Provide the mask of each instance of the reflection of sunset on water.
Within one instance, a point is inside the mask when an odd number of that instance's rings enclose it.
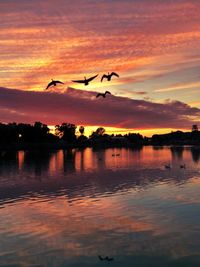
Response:
[[[199,170],[198,161],[200,157],[200,152],[196,149],[188,147],[149,147],[139,148],[120,148],[98,149],[93,148],[51,151],[29,151],[9,152],[1,154],[0,169],[0,212],[1,216],[0,229],[0,238],[2,262],[22,263],[26,265],[41,264],[45,266],[51,257],[54,266],[58,266],[64,261],[66,266],[70,266],[74,262],[87,266],[91,263],[98,267],[97,254],[108,254],[116,258],[120,257],[125,266],[135,261],[140,254],[146,262],[153,255],[152,262],[164,261],[163,251],[171,261],[189,257],[198,251],[192,247],[191,238],[198,248],[199,240],[195,240],[196,233],[195,229],[199,229],[198,220],[190,216],[192,206],[195,213],[199,210]],[[172,170],[166,170],[163,165],[171,162]],[[186,162],[186,169],[180,169],[180,164]],[[37,256],[37,263],[34,257]]]
[[[50,173],[55,173],[57,171],[62,171],[63,169],[64,160],[63,157],[63,151],[61,150],[57,151],[59,152],[54,153],[52,157],[51,158],[49,165],[49,169]]]
[[[200,60],[200,1],[192,0],[163,1],[153,0],[83,0],[70,1],[66,0],[31,1],[21,0],[0,0],[0,168],[0,267],[107,267],[162,267],[200,267],[200,164],[200,133],[199,129],[200,107],[199,94],[200,78],[199,74]],[[166,144],[172,146],[156,146]]]
[[[93,171],[97,171],[107,169],[117,169],[130,167],[138,169],[139,168],[158,168],[163,169],[164,165],[170,163],[173,165],[182,164],[183,162],[187,162],[187,164],[192,164],[191,160],[191,156],[193,157],[195,165],[195,159],[198,155],[198,151],[192,150],[189,148],[184,149],[180,148],[169,148],[157,147],[153,148],[149,146],[145,146],[147,147],[133,149],[129,148],[113,148],[96,150],[91,148],[81,149],[65,150],[60,150],[52,152],[48,155],[42,154],[42,160],[46,162],[46,171],[51,175],[58,173],[66,172],[66,175],[71,170],[72,172]],[[16,157],[16,163],[19,167],[19,171],[26,171],[28,167],[29,160],[33,159],[31,163],[32,168],[36,164],[38,154],[23,152],[25,151],[18,151],[14,157]],[[43,162],[41,166],[42,170],[44,167]],[[154,165],[156,161],[158,164]]]
[[[24,162],[24,158],[25,152],[23,151],[19,151],[18,154],[19,169],[20,170],[22,170]]]

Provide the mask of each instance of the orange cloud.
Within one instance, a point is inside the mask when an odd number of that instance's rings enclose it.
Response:
[[[1,61],[1,65],[7,67],[3,71],[2,86],[9,87],[18,87],[22,89],[40,90],[44,87],[44,83],[51,78],[58,78],[69,82],[77,76],[89,75],[93,73],[113,70],[120,71],[125,78],[130,70],[134,78],[134,72],[141,68],[144,72],[150,57],[159,56],[162,61],[170,54],[191,52],[191,48],[198,49],[199,38],[198,13],[199,5],[196,1],[189,3],[185,2],[169,4],[152,2],[151,9],[146,2],[133,4],[129,1],[111,3],[97,4],[86,2],[83,10],[79,11],[73,3],[67,4],[63,1],[59,0],[62,10],[56,8],[54,0],[45,4],[39,0],[36,6],[30,3],[25,5],[13,3],[12,11],[9,10],[10,5],[0,4],[1,10],[5,14],[4,23],[1,27],[1,40],[0,47],[6,56]],[[129,78],[126,82],[123,78],[121,83],[132,82]],[[9,19],[14,17],[14,23]],[[94,86],[100,87],[100,83]],[[98,17],[96,10],[99,10]],[[148,68],[152,69],[149,63]]]

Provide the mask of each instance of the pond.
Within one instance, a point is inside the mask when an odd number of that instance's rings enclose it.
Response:
[[[137,149],[123,148],[113,148],[96,150],[91,148],[81,150],[35,151],[1,152],[0,163],[0,266],[38,266],[67,266],[134,266],[139,267],[164,266],[200,266],[200,148],[182,147],[149,147]],[[97,256],[106,257],[112,260],[102,260]]]

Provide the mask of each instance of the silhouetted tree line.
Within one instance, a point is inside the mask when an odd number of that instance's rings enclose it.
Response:
[[[0,143],[3,144],[23,143],[49,142],[53,142],[59,139],[58,138],[58,137],[50,133],[50,130],[47,125],[43,124],[40,122],[35,122],[34,125],[21,123],[17,124],[18,123],[10,123],[6,124],[0,123]]]
[[[196,130],[198,131],[186,132],[178,131],[169,133],[167,134],[154,134],[151,139],[150,142],[150,144],[155,145],[200,145],[200,131]]]
[[[89,137],[89,138],[84,135],[85,130],[84,126],[80,126],[78,130],[75,124],[68,123],[64,123],[55,126],[55,134],[50,133],[50,130],[48,126],[40,122],[36,122],[32,125],[30,124],[18,123],[7,123],[9,124],[0,123],[0,144],[2,148],[8,145],[16,145],[21,146],[29,144],[46,144],[47,148],[51,144],[58,147],[67,146],[73,147],[96,146],[104,147],[113,146],[127,146],[134,145],[134,146],[151,145],[200,145],[200,133],[197,126],[193,127],[191,132],[185,132],[179,131],[173,132],[166,134],[155,134],[150,138],[144,137],[138,133],[131,133],[123,135],[120,134],[116,135],[108,135],[103,127],[97,128]]]

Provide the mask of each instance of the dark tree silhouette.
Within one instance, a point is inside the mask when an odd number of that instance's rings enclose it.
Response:
[[[96,134],[99,136],[103,136],[105,133],[105,129],[103,127],[99,127],[98,129],[97,127]]]
[[[144,139],[143,136],[138,133],[130,133],[126,135],[125,136],[129,142],[134,144],[141,145],[144,143]]]
[[[43,124],[40,122],[35,122],[35,124],[34,125],[21,123],[17,124],[16,123],[0,124],[0,143],[6,144],[15,143],[31,143],[38,142],[36,143],[47,142],[52,142],[56,140],[57,139],[54,135],[49,133],[49,129],[47,125]]]
[[[105,133],[105,129],[103,127],[99,127],[100,128],[97,128],[95,132],[94,130],[90,136],[91,141],[92,140],[101,138],[101,136],[102,138]]]
[[[193,126],[192,124],[192,132],[194,132],[198,131],[198,127],[195,123]]]
[[[37,141],[46,139],[46,137],[49,133],[50,129],[46,126],[48,125],[43,124],[40,122],[35,122],[34,127],[34,132],[33,130],[35,137],[35,138]]]
[[[187,132],[177,131],[165,134],[155,134],[150,138],[146,138],[139,134],[134,133],[130,133],[125,135],[109,135],[105,133],[105,129],[102,127],[97,128],[91,135],[88,139],[84,134],[84,126],[80,126],[79,129],[80,134],[76,138],[76,125],[69,123],[64,123],[55,126],[55,135],[50,133],[50,130],[47,125],[38,121],[33,124],[34,125],[21,123],[17,124],[16,122],[5,124],[0,122],[0,148],[12,148],[12,145],[17,145],[16,148],[27,147],[33,143],[35,143],[33,147],[37,147],[37,143],[40,147],[44,143],[47,148],[49,143],[54,143],[53,146],[51,147],[56,147],[54,144],[59,142],[59,147],[63,145],[78,146],[82,147],[89,146],[97,146],[101,147],[112,146],[124,146],[135,145],[133,146],[149,145],[149,144],[157,146],[164,145],[176,146],[187,145],[200,145],[200,131],[198,131],[197,125],[193,125],[193,131]]]
[[[6,124],[1,123],[0,126],[0,142],[3,143],[7,143],[5,142],[12,143],[17,142],[19,138],[18,132],[17,129],[17,125],[16,123],[12,123]]]
[[[76,134],[75,136],[76,129],[76,125],[69,123],[63,123],[60,125],[56,125],[55,127],[55,131],[56,135],[60,137],[61,139],[70,143],[74,143],[76,140]]]
[[[80,126],[79,129],[80,134],[83,135],[85,130],[84,126]]]

